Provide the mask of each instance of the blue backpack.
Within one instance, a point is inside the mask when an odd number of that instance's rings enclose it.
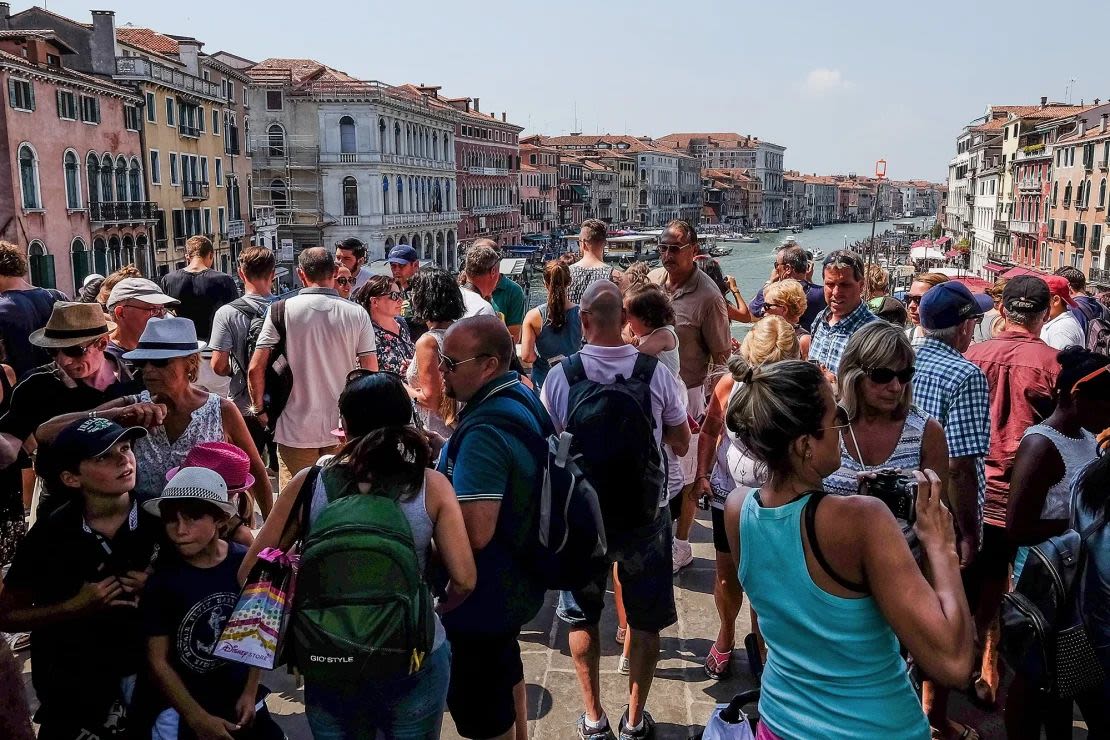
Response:
[[[549,417],[533,394],[519,383],[485,400],[465,416],[447,444],[445,472],[448,477],[452,475],[461,443],[469,429],[481,425],[493,426],[522,442],[533,456],[537,470],[530,499],[526,502],[503,502],[496,531],[512,541],[506,543],[513,552],[518,554],[532,576],[546,589],[574,590],[585,586],[606,563],[607,541],[597,492],[582,473],[577,456],[573,455],[570,434],[556,435]],[[520,512],[521,521],[507,522],[506,517],[514,516],[513,512]],[[526,422],[530,418],[537,423],[542,433]]]

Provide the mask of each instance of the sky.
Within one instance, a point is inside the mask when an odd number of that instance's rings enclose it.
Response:
[[[90,8],[115,10],[117,26],[131,24],[200,39],[208,53],[223,49],[257,61],[270,57],[311,57],[360,78],[442,85],[444,95],[480,97],[481,111],[501,113],[530,132],[557,135],[573,132],[659,136],[678,131],[738,132],[786,146],[785,167],[808,173],[873,173],[876,159],[886,159],[889,178],[945,180],[959,130],[992,104],[1036,104],[1043,95],[1060,102],[1110,98],[1105,32],[1110,26],[1110,2],[1073,0],[1064,14],[1051,14],[1042,1],[1012,0],[1006,3],[940,0],[913,3],[794,0],[789,2],[616,0],[525,2],[498,0],[344,1],[110,0],[91,6],[88,0],[56,0],[47,3],[49,10],[88,23]],[[13,13],[30,6],[15,0]]]

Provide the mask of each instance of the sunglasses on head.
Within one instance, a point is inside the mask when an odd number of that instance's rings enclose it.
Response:
[[[872,382],[882,385],[889,383],[896,378],[904,385],[910,382],[914,376],[915,368],[913,365],[901,370],[896,370],[884,367],[874,368],[864,368],[863,372]]]
[[[88,344],[76,346],[56,348],[49,348],[48,351],[51,357],[56,357],[60,354],[73,359],[82,357],[90,351],[95,346],[96,342]]]

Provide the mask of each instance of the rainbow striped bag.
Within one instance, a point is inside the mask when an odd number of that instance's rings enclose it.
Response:
[[[294,586],[299,558],[274,548],[266,548],[260,552],[258,560],[252,568],[234,609],[223,630],[212,655],[231,661],[265,669],[273,669],[278,662],[292,607]]]

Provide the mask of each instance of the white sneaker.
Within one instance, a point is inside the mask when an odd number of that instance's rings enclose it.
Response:
[[[672,551],[673,573],[677,573],[683,568],[691,564],[693,560],[692,549],[688,541],[674,539],[672,542]]]
[[[617,671],[623,675],[630,675],[630,659],[623,654],[619,657]]]

